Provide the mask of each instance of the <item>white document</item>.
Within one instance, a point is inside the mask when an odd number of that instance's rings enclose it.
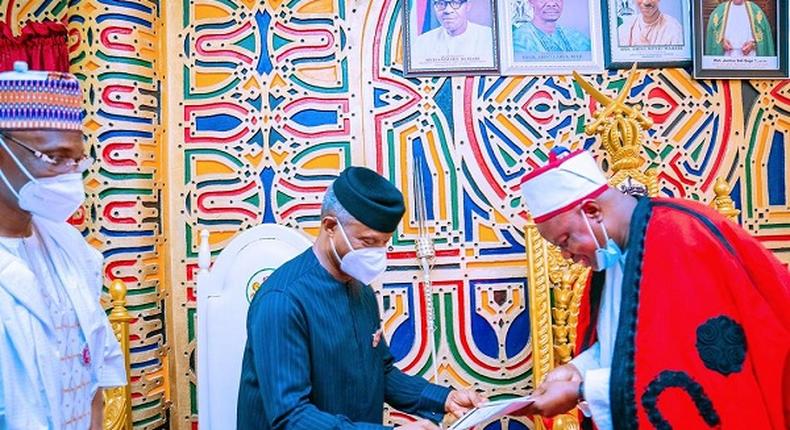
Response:
[[[510,414],[530,405],[534,401],[529,397],[519,397],[517,398],[488,402],[476,408],[470,410],[450,427],[446,430],[466,430],[473,427],[487,422],[493,419],[499,418]]]

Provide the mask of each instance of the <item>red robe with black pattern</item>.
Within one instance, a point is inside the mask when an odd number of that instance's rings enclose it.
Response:
[[[610,396],[614,429],[652,428],[667,429],[717,428],[728,429],[787,429],[790,423],[790,274],[785,266],[744,230],[710,208],[689,201],[673,199],[641,199],[631,221],[620,314],[610,384]],[[590,317],[589,287],[581,308],[577,339],[592,344],[595,324]]]

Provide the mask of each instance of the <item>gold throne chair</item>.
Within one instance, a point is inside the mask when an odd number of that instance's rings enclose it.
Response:
[[[574,350],[576,342],[576,331],[582,297],[591,270],[561,257],[559,250],[541,237],[534,223],[529,221],[525,229],[525,237],[528,265],[527,270],[533,356],[533,378],[535,387],[541,384],[547,373],[557,366],[568,363],[578,351]],[[637,69],[632,68],[625,85],[616,98],[612,98],[602,93],[574,72],[574,78],[584,91],[601,104],[602,109],[596,112],[591,123],[586,126],[585,134],[597,136],[609,162],[610,185],[625,193],[640,196],[654,197],[658,195],[658,172],[652,168],[643,170],[646,162],[641,152],[644,132],[652,126],[652,121],[643,115],[639,109],[626,105],[625,99],[638,75]],[[716,195],[711,205],[736,223],[739,212],[730,197],[730,188],[724,178],[718,178],[714,188]],[[577,410],[554,417],[552,426],[554,430],[576,430],[580,428]],[[535,430],[545,429],[541,418],[535,417]]]

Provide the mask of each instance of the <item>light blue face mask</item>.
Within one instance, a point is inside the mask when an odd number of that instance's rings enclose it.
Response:
[[[601,247],[594,233],[588,218],[583,212],[582,214],[584,219],[590,233],[596,244],[596,249],[595,253],[596,261],[596,266],[592,269],[597,272],[603,271],[619,263],[623,268],[624,264],[624,257],[622,251],[616,243],[610,238],[608,236],[605,226],[601,223],[600,223],[606,242],[605,247]]]

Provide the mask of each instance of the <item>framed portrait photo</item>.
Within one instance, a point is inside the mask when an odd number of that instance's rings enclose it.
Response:
[[[788,76],[788,13],[786,0],[692,0],[694,36],[694,77],[699,78],[725,78],[738,79],[783,78]]]
[[[583,74],[598,73],[603,72],[602,38],[600,32],[600,0],[498,0],[501,75],[542,75],[549,74],[564,75],[576,71]]]
[[[403,0],[404,46],[404,67],[407,76],[424,75],[464,75],[490,74],[498,72],[497,41],[497,16],[495,0]]]
[[[606,67],[614,69],[631,67],[634,62],[639,67],[686,67],[691,65],[692,58],[691,0],[604,0],[604,50]]]

